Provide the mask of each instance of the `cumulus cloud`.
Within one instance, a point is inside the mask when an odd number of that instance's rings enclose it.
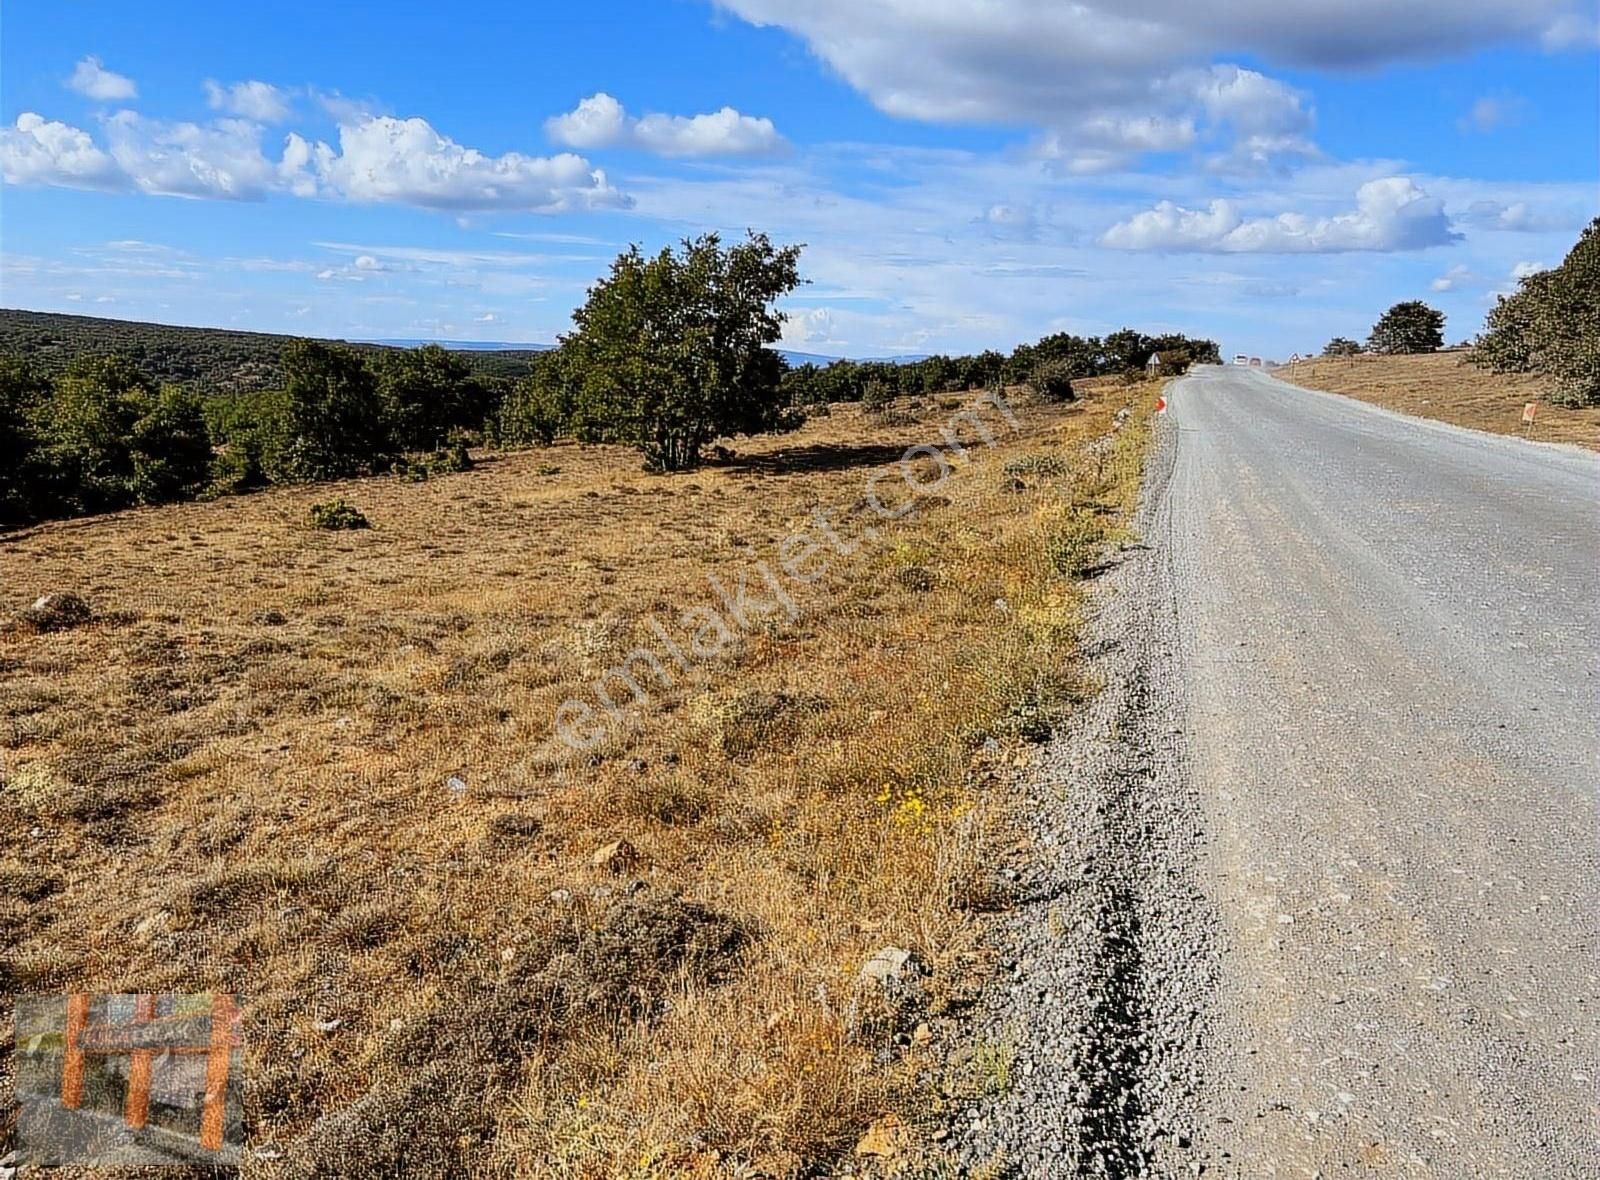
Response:
[[[1196,110],[1230,122],[1245,143],[1242,162],[1291,156],[1305,145],[1305,128],[1282,125],[1293,120],[1287,87],[1255,71],[1237,70],[1237,80],[1216,80],[1210,93],[1182,93],[1221,54],[1247,55],[1270,66],[1346,69],[1438,57],[1508,40],[1570,42],[1588,16],[1580,0],[1363,0],[1308,5],[1272,0],[1243,0],[1209,5],[1180,0],[1146,0],[1133,6],[1118,0],[991,0],[978,5],[951,0],[717,0],[721,7],[756,25],[783,27],[804,41],[814,54],[888,114],[919,120],[1030,124],[1057,133],[1057,154],[1077,172],[1116,166],[1115,149],[1102,144],[1071,150],[1098,119],[1149,116],[1180,121]],[[1275,127],[1251,127],[1258,111]]]
[[[226,85],[208,79],[203,85],[209,106],[214,110],[263,123],[271,124],[285,121],[291,112],[288,95],[281,89],[263,81],[249,80]]]
[[[628,199],[609,184],[604,174],[579,156],[566,152],[552,157],[534,157],[511,151],[494,157],[456,143],[420,118],[401,119],[388,116],[368,116],[339,128],[339,148],[320,142],[311,147],[293,136],[286,156],[305,163],[289,178],[290,185],[314,184],[315,191],[366,203],[397,203],[450,211],[508,211],[549,212],[570,209],[626,206]]]
[[[90,189],[114,189],[126,187],[128,182],[114,159],[95,144],[90,135],[82,130],[57,121],[48,121],[36,113],[26,112],[18,116],[13,127],[0,129],[0,174],[7,184],[38,185]]]
[[[262,152],[259,126],[246,120],[229,118],[203,125],[190,122],[169,122],[148,118],[125,109],[105,120],[105,131],[110,153],[133,187],[150,194],[196,198],[254,200],[264,197],[277,181],[277,169]]]
[[[1445,214],[1442,201],[1430,196],[1407,177],[1391,177],[1367,182],[1356,191],[1356,209],[1320,219],[1289,211],[1273,217],[1245,218],[1230,200],[1213,200],[1204,210],[1188,209],[1167,200],[1112,227],[1101,238],[1102,245],[1124,250],[1211,253],[1326,253],[1416,250],[1460,240]]]
[[[290,132],[276,161],[263,152],[261,123],[243,117],[220,118],[206,124],[162,121],[124,109],[104,119],[104,148],[83,130],[30,113],[21,114],[14,127],[0,130],[0,174],[11,184],[106,189],[135,189],[154,195],[253,201],[274,192],[368,203],[394,203],[447,211],[553,212],[577,208],[627,207],[632,200],[610,185],[604,173],[572,153],[543,158],[510,152],[494,157],[455,142],[419,118],[362,115],[340,126],[337,147]]]
[[[1430,282],[1430,290],[1442,293],[1458,290],[1478,283],[1479,279],[1469,267],[1463,264],[1457,264]]]
[[[556,143],[577,148],[630,147],[669,157],[684,157],[769,155],[782,150],[787,146],[770,119],[747,116],[726,105],[717,112],[688,116],[648,113],[638,118],[629,115],[618,100],[603,91],[582,100],[574,110],[545,120],[546,134]]]
[[[1511,278],[1518,281],[1548,269],[1543,263],[1529,261],[1519,261],[1513,267],[1510,273]]]
[[[137,96],[137,87],[130,78],[105,69],[100,58],[90,54],[77,62],[74,71],[65,83],[68,88],[98,101],[113,102],[129,100]]]

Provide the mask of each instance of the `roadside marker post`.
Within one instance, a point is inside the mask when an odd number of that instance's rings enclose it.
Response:
[[[1523,433],[1525,438],[1530,437],[1535,423],[1537,405],[1534,401],[1525,404],[1522,416]]]

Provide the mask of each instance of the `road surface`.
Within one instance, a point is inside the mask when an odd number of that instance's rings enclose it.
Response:
[[[1206,841],[1196,878],[1217,912],[1218,971],[1202,1075],[1195,1159],[1213,1176],[1600,1177],[1600,1023],[1600,812],[1600,457],[1398,416],[1357,401],[1291,387],[1258,372],[1207,366],[1171,386],[1169,415],[1178,428],[1175,462],[1152,542],[1169,559],[1190,771]]]

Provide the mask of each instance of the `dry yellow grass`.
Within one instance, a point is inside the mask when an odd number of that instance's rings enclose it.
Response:
[[[1342,394],[1405,413],[1499,434],[1523,434],[1522,413],[1527,402],[1539,403],[1531,438],[1569,443],[1600,450],[1600,408],[1568,409],[1546,403],[1544,379],[1526,374],[1496,374],[1472,365],[1463,351],[1431,354],[1396,356],[1363,355],[1349,358],[1319,358],[1275,371],[1277,377],[1311,388]]]
[[[0,815],[4,991],[238,991],[247,1007],[253,1175],[476,1174],[558,1176],[791,1175],[850,1148],[872,1118],[907,1102],[915,1061],[856,1008],[859,965],[886,944],[911,948],[929,965],[932,1008],[956,1001],[983,964],[974,913],[986,900],[985,864],[1005,808],[997,783],[1077,691],[1072,658],[1082,570],[1132,506],[1155,387],[1099,383],[1076,405],[1018,405],[1019,424],[987,448],[968,427],[968,458],[903,521],[878,522],[862,502],[872,472],[893,504],[903,448],[939,441],[956,401],[900,406],[886,421],[843,406],[794,435],[747,441],[737,462],[677,478],[644,474],[630,451],[570,446],[490,456],[474,471],[419,484],[373,479],[49,525],[0,541],[0,584],[12,609],[49,590],[82,593],[98,613],[92,625],[58,633],[0,632]],[[776,551],[821,506],[858,548],[794,594],[796,608],[743,629],[729,655],[660,686],[590,753],[551,740],[555,709],[667,623]],[[305,526],[308,504],[336,495],[365,511],[373,531],[323,534]],[[593,851],[623,838],[638,861],[596,866]]]

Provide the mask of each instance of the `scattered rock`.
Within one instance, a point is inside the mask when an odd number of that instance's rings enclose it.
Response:
[[[631,871],[641,863],[641,857],[636,848],[626,839],[620,839],[603,845],[594,852],[591,859],[595,867],[616,875],[620,875]]]
[[[446,779],[446,786],[454,796],[459,797],[463,796],[467,790],[467,784],[464,780],[457,776],[451,776]]]
[[[892,1113],[884,1116],[872,1123],[855,1148],[856,1155],[890,1157],[903,1150],[909,1140],[910,1129],[901,1117]]]
[[[69,592],[43,594],[30,606],[19,612],[18,621],[23,627],[40,633],[68,630],[85,624],[93,618],[93,613],[87,602],[79,595]]]

